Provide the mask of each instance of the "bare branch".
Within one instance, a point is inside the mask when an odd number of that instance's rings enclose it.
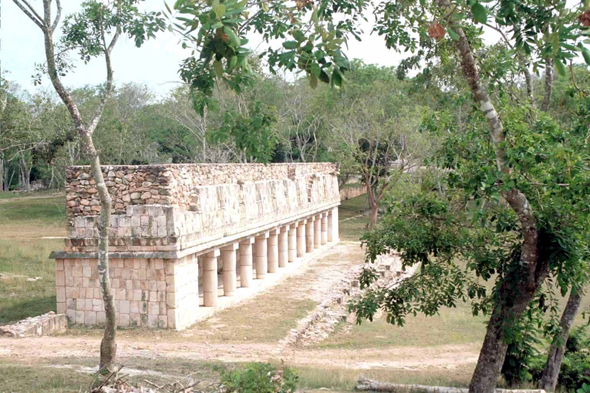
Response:
[[[57,27],[59,23],[61,18],[62,8],[61,4],[61,0],[56,0],[57,12],[56,18],[55,19],[51,27],[51,30],[54,31]]]
[[[41,30],[45,31],[45,27],[42,19],[30,5],[26,0],[13,0],[14,3],[24,12]],[[26,7],[21,4],[20,1],[22,1],[26,6]]]
[[[113,49],[116,44],[121,33],[121,28],[117,26],[117,30],[110,43],[107,48],[104,29],[102,18],[101,19],[100,25],[101,31],[101,37],[104,51],[107,74],[106,87],[94,117],[88,127],[89,134],[92,135],[96,128],[102,116],[107,101],[111,96],[113,85],[113,73],[111,61],[111,54]]]
[[[487,23],[484,23],[484,25],[500,33],[505,43],[512,49],[514,49],[513,45],[511,43],[505,35],[503,31],[499,28],[494,26]]]

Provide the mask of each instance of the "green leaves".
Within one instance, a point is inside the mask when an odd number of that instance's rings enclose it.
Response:
[[[480,3],[475,3],[471,6],[471,10],[474,20],[479,23],[484,24],[487,22],[487,9]]]
[[[565,76],[566,74],[565,66],[562,62],[560,58],[555,58],[554,60],[554,64],[556,69],[561,76]]]
[[[298,42],[294,41],[286,41],[282,44],[285,49],[290,49],[288,50],[295,49],[298,47]]]
[[[224,26],[223,31],[224,29],[225,34],[227,34],[228,38],[234,48],[237,48],[241,46],[241,41],[239,37],[237,35],[230,27]]]
[[[221,19],[224,15],[226,11],[226,7],[224,4],[220,4],[217,6],[213,8],[215,9],[213,9],[218,19],[221,20]]]

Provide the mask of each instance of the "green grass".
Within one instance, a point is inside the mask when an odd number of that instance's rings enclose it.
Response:
[[[456,309],[442,308],[439,315],[431,317],[420,315],[407,317],[404,327],[388,324],[385,315],[371,322],[366,321],[359,325],[354,325],[351,330],[343,329],[346,325],[342,323],[338,326],[336,332],[318,345],[319,348],[328,349],[340,348],[345,349],[400,347],[431,347],[435,346],[473,344],[481,343],[485,334],[485,318],[472,316],[469,304],[460,303]]]
[[[19,199],[5,198],[7,193],[1,193],[0,208],[0,274],[4,275],[0,281],[0,324],[7,324],[27,317],[34,316],[50,311],[55,311],[56,304],[55,295],[55,274],[54,261],[48,258],[51,251],[63,249],[63,240],[41,238],[45,236],[63,236],[65,231],[64,196],[41,198],[28,197]],[[40,277],[42,279],[32,282],[26,279]]]
[[[66,359],[37,359],[33,362],[0,360],[0,392],[49,392],[53,393],[80,392],[87,392],[94,379],[94,375],[87,372],[75,371],[83,368],[96,367],[97,358]],[[214,363],[173,359],[130,359],[120,358],[121,364],[125,366],[121,371],[121,375],[134,386],[154,387],[145,382],[147,380],[160,386],[180,380],[185,386],[189,385],[187,376],[195,381],[203,380],[203,386],[219,381],[220,366]],[[130,375],[125,373],[129,368],[135,372],[139,370],[147,370],[159,372],[164,375],[143,374],[139,375]]]
[[[0,271],[4,276],[0,281],[0,324],[7,324],[27,317],[34,316],[50,311],[55,311],[56,306],[55,289],[55,262],[47,257],[52,250],[57,250],[63,247],[63,241],[55,240],[48,240],[28,241],[14,240],[10,241],[0,240]],[[40,276],[41,279],[30,283],[26,278],[35,278]]]
[[[63,195],[58,196],[38,197],[30,197],[15,199],[2,199],[0,202],[0,227],[5,225],[16,224],[24,226],[41,226],[48,230],[47,226],[56,228],[65,226],[65,199]]]
[[[367,195],[362,195],[357,197],[342,201],[342,202],[339,208],[339,221],[361,214],[368,209]]]
[[[322,389],[329,388],[331,393],[335,391],[344,392],[354,392],[359,376],[383,382],[402,384],[418,384],[434,386],[459,387],[467,387],[473,373],[473,366],[466,366],[449,369],[431,368],[418,371],[414,370],[396,369],[380,369],[376,368],[367,370],[349,369],[326,369],[307,367],[297,367],[296,370],[300,378],[299,387],[303,389]]]
[[[6,192],[0,192],[0,200],[19,198],[34,198],[50,196],[55,196],[61,193],[54,190],[42,190],[44,191],[21,192],[12,192],[14,191]]]
[[[339,208],[339,226],[340,238],[345,241],[358,241],[366,231],[369,220],[368,215],[364,214],[364,213],[368,208],[367,198],[365,194],[358,197],[343,201]]]

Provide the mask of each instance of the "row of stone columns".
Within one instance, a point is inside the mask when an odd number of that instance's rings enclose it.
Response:
[[[223,282],[224,296],[233,296],[237,286],[237,269],[240,273],[240,286],[246,288],[252,285],[254,265],[256,272],[256,279],[264,279],[267,273],[275,273],[297,259],[329,242],[338,241],[338,208],[333,209],[257,235],[243,239],[231,244],[209,252],[203,256],[203,298],[205,307],[213,307],[217,306],[218,290],[218,258],[221,257],[223,265]],[[239,266],[236,266],[236,252],[240,255]]]

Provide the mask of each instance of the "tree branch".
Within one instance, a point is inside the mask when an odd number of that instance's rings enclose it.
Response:
[[[61,0],[56,0],[57,12],[56,18],[51,26],[51,30],[54,31],[57,27],[60,21],[62,12]]]
[[[547,56],[546,60],[545,81],[545,92],[543,100],[541,106],[541,111],[547,112],[549,108],[552,94],[553,86],[553,60]]]
[[[45,27],[43,21],[41,17],[26,0],[13,0],[14,3],[26,14],[41,30],[45,31]],[[22,1],[26,6],[26,7],[21,4],[20,1]]]
[[[101,37],[104,51],[107,74],[106,87],[94,117],[88,127],[89,134],[92,135],[96,128],[102,116],[107,101],[111,96],[113,85],[113,73],[111,61],[111,54],[113,49],[116,44],[121,33],[121,30],[119,26],[109,45],[107,47],[102,17],[101,15],[100,30],[101,28]]]

